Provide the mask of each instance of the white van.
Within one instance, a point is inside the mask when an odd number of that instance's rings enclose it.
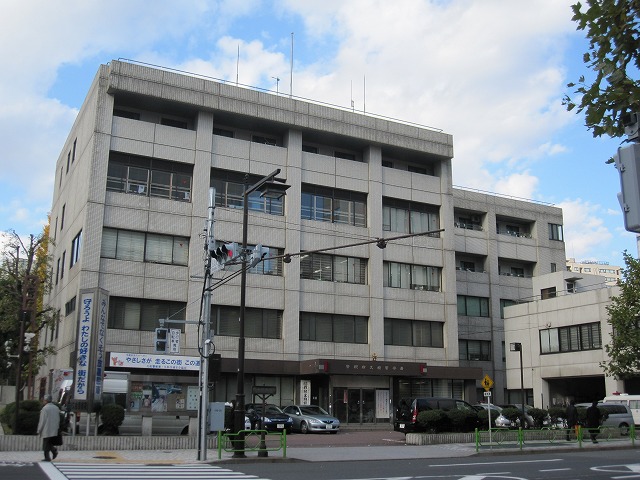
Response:
[[[605,397],[602,402],[605,403],[615,403],[624,404],[628,406],[633,416],[635,426],[640,426],[640,395],[620,394]]]

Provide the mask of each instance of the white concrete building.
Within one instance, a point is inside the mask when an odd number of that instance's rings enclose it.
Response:
[[[509,349],[510,343],[520,343],[522,347],[522,374],[525,389],[533,391],[532,404],[540,408],[564,404],[570,401],[585,402],[601,399],[616,392],[635,392],[639,386],[637,380],[622,381],[605,375],[599,364],[608,360],[604,346],[611,341],[611,330],[606,309],[613,296],[619,295],[619,288],[605,285],[604,277],[593,275],[577,275],[572,272],[565,271],[534,278],[533,285],[535,295],[525,302],[505,308],[505,340],[507,347],[507,383],[509,389],[520,389],[521,374],[520,353]]]
[[[495,378],[497,399],[506,397],[501,310],[531,290],[532,277],[561,269],[565,261],[561,210],[556,207],[452,188],[453,139],[448,133],[202,78],[120,61],[101,66],[57,162],[51,225],[54,287],[47,301],[61,310],[61,322],[45,339],[58,350],[45,369],[75,368],[75,399],[90,402],[102,395],[104,372],[129,373],[129,388],[115,398],[132,412],[196,415],[199,326],[174,323],[180,351],[165,355],[154,352],[154,331],[160,318],[193,321],[200,318],[203,283],[203,228],[208,212],[209,188],[216,187],[215,236],[222,243],[242,241],[243,184],[251,184],[278,168],[290,187],[282,201],[268,201],[254,194],[249,197],[248,246],[263,244],[273,257],[335,247],[335,251],[297,255],[289,264],[279,259],[264,262],[247,275],[245,392],[250,403],[251,386],[274,385],[278,391],[270,401],[277,404],[305,401],[322,405],[346,423],[389,422],[398,399],[419,395],[444,395],[475,401],[480,380],[486,372]],[[222,356],[220,376],[211,399],[233,400],[237,387],[239,278],[214,289],[211,309],[216,351]],[[339,246],[361,241],[438,230],[430,235],[391,241],[381,250],[375,243],[344,249]],[[40,385],[42,394],[51,388],[44,373]],[[234,274],[232,267],[215,275],[220,279]]]
[[[566,270],[575,274],[582,274],[604,276],[606,285],[614,286],[621,277],[621,266],[610,265],[607,261],[592,261],[586,260],[578,261],[574,258],[568,258],[566,262]]]

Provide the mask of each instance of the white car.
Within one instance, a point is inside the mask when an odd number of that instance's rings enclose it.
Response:
[[[511,428],[511,421],[502,414],[502,408],[496,405],[492,404],[482,403],[478,403],[476,406],[483,408],[485,411],[489,409],[498,413],[498,415],[493,422],[493,427],[498,428]]]

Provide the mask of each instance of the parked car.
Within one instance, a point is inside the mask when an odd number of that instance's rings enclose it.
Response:
[[[616,427],[620,429],[623,435],[629,434],[628,433],[630,425],[634,423],[634,419],[631,411],[628,405],[622,404],[617,404],[605,402],[599,402],[597,406],[602,411],[607,413],[607,418],[602,421],[602,426],[607,427]],[[575,405],[577,409],[585,409],[592,405],[589,403],[579,403]]]
[[[525,423],[524,428],[532,428],[536,425],[534,419],[528,412],[532,407],[528,405],[524,405],[524,409]],[[499,406],[503,409],[508,408],[513,408],[522,413],[522,404],[508,404],[507,405],[503,405]],[[515,423],[514,427],[520,427],[520,418],[518,418]]]
[[[291,417],[293,424],[293,430],[298,431],[304,434],[311,432],[327,432],[335,434],[339,431],[340,425],[340,421],[336,418],[332,416],[322,408],[316,405],[291,405],[284,408],[282,411]]]
[[[293,424],[291,417],[283,412],[280,408],[273,404],[265,404],[263,409],[263,403],[250,403],[245,405],[246,413],[250,420],[252,429],[263,429],[269,431],[281,431],[286,430],[287,433],[291,432]]]
[[[489,409],[498,413],[498,415],[493,422],[493,427],[498,428],[511,428],[511,421],[501,414],[503,408],[493,404],[479,403],[474,406],[484,409],[485,411]]]
[[[478,413],[480,407],[475,407],[465,401],[451,398],[437,397],[414,398],[410,403],[408,418],[397,418],[394,422],[394,430],[406,433],[421,431],[422,427],[418,424],[417,419],[419,412],[427,410],[440,410],[447,411],[457,409]]]

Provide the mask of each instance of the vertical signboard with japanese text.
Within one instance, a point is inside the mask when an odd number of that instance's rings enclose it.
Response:
[[[90,409],[93,402],[101,399],[104,370],[105,369],[106,335],[108,315],[108,303],[109,297],[108,292],[99,289],[80,291],[80,302],[77,338],[75,380],[73,390],[73,396],[75,400],[87,401]]]

